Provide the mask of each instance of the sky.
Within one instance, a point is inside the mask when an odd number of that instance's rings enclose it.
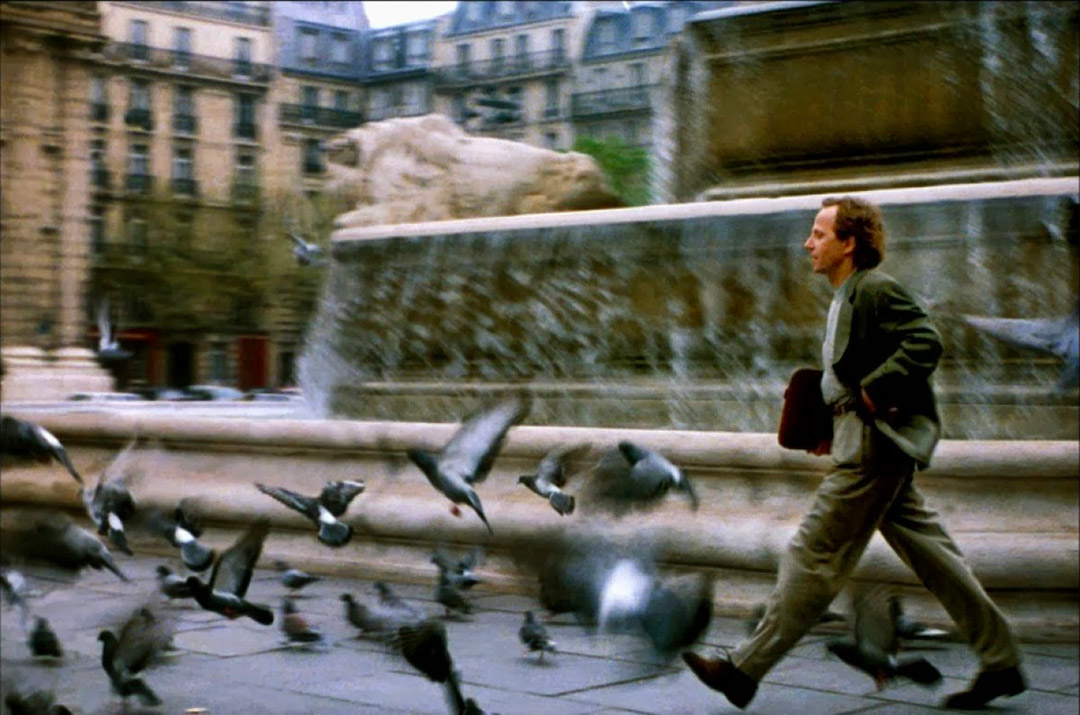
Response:
[[[371,28],[377,29],[423,19],[432,18],[452,11],[458,3],[454,1],[414,0],[403,2],[399,0],[368,0],[363,3]]]

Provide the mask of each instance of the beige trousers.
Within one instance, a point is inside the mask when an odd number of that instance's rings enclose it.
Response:
[[[934,512],[926,508],[912,480],[914,462],[872,427],[863,425],[860,445],[823,480],[811,509],[780,560],[777,584],[768,602],[766,612],[752,635],[731,654],[734,665],[759,682],[820,618],[847,581],[875,530],[880,530],[887,543],[940,602],[979,657],[985,670],[1017,666],[1020,657],[1013,635],[998,608],[993,604]]]

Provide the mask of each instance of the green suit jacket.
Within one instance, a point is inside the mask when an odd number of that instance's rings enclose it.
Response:
[[[877,270],[859,270],[852,277],[853,284],[848,298],[840,306],[835,340],[833,369],[838,379],[857,395],[864,388],[879,411],[873,425],[923,468],[928,466],[942,430],[930,378],[943,352],[941,340],[925,312],[896,280]]]

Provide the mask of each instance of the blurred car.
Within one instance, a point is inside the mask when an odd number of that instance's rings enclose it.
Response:
[[[260,402],[293,402],[303,400],[302,395],[297,392],[291,392],[283,389],[281,390],[270,388],[258,388],[248,391],[245,395],[244,399],[249,401]]]
[[[144,400],[161,401],[192,401],[194,398],[178,388],[155,386],[144,386],[132,388],[132,392],[139,394]]]
[[[193,399],[207,401],[223,401],[244,400],[244,393],[235,388],[218,385],[190,385],[184,391]]]
[[[112,401],[144,401],[144,397],[138,394],[126,392],[79,392],[71,395],[66,399],[69,401],[89,401],[93,402]]]

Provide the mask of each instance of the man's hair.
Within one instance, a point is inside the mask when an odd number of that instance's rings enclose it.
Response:
[[[876,267],[884,259],[886,235],[882,215],[878,206],[867,201],[849,196],[837,198],[825,198],[822,202],[822,208],[837,206],[834,231],[838,240],[855,239],[853,261],[856,269],[867,269]]]

